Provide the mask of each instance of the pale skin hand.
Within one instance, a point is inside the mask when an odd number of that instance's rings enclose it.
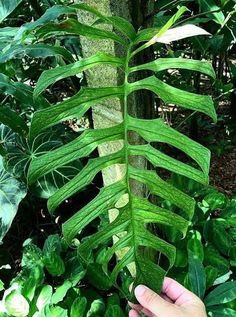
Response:
[[[146,316],[151,317],[207,317],[205,307],[202,301],[195,295],[189,291],[180,284],[174,280],[169,278],[165,278],[164,282],[161,297],[148,288],[141,285],[135,288],[135,295],[140,305],[134,305],[131,303],[128,304],[132,307],[132,309],[129,314],[129,317],[138,317],[142,316],[137,312],[143,312]]]

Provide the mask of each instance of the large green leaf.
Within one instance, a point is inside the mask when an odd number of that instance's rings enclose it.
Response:
[[[123,146],[119,151],[103,156],[89,159],[87,165],[72,179],[52,195],[47,203],[50,211],[54,210],[66,199],[79,192],[93,181],[94,177],[108,167],[122,164],[125,168],[125,172],[117,182],[101,188],[97,196],[68,220],[63,226],[63,233],[67,242],[71,243],[74,238],[93,221],[107,213],[111,209],[117,209],[118,215],[114,221],[104,226],[99,227],[98,231],[80,242],[78,253],[81,260],[85,266],[91,267],[92,254],[99,248],[106,246],[105,252],[99,263],[112,282],[117,284],[117,278],[120,272],[131,263],[135,264],[137,274],[133,286],[142,283],[156,291],[160,291],[163,278],[167,271],[175,262],[175,249],[173,245],[161,238],[168,226],[173,227],[185,236],[186,232],[194,211],[195,203],[193,199],[159,176],[156,170],[139,169],[131,164],[130,157],[140,156],[144,157],[155,167],[160,167],[202,183],[208,183],[210,153],[206,148],[170,127],[162,119],[147,120],[131,117],[128,110],[128,96],[137,90],[146,89],[150,90],[156,94],[167,104],[175,104],[191,110],[203,112],[216,120],[216,115],[212,99],[208,96],[201,96],[172,87],[154,76],[138,81],[129,81],[129,74],[137,70],[148,69],[156,71],[172,68],[187,69],[201,72],[215,78],[214,72],[209,64],[188,60],[164,59],[135,67],[129,67],[129,63],[137,43],[148,40],[154,29],[141,32],[133,39],[129,36],[131,42],[127,51],[124,70],[124,84],[116,87],[83,88],[78,94],[59,104],[34,113],[31,128],[31,136],[37,135],[41,130],[72,117],[80,117],[88,110],[103,101],[112,98],[122,98],[124,102],[123,122],[108,129],[90,130],[86,131],[77,139],[37,158],[33,158],[29,168],[28,179],[31,184],[42,176],[76,159],[87,156],[100,145],[115,140],[123,141]],[[48,82],[46,72],[39,81],[35,95],[36,99],[43,90],[58,79],[75,75],[77,71],[81,72],[91,67],[92,64],[112,63],[119,67],[123,65],[123,60],[118,60],[114,57],[98,54],[75,64],[78,68],[74,70],[72,65],[48,72],[49,78]],[[104,30],[88,27],[69,19],[61,23],[48,25],[38,30],[38,35],[43,36],[49,31],[48,36],[60,34],[77,34],[99,39],[108,38],[120,42],[115,36],[104,32]],[[164,143],[176,148],[185,153],[193,162],[180,162],[161,151],[162,147],[154,148],[153,143]],[[147,196],[151,194],[157,197],[156,204],[136,195],[132,190],[131,181],[139,182],[146,188]],[[129,136],[132,131],[139,135],[146,142],[141,145],[135,145],[129,142]],[[161,203],[164,199],[175,206],[175,212],[161,208]],[[115,253],[120,250],[126,250],[124,256],[113,266]],[[108,23],[102,15],[84,5],[84,9],[99,17],[98,24],[103,20]],[[160,237],[156,236],[149,230],[151,222],[159,227]],[[107,249],[107,243],[111,244],[113,236],[121,236],[114,245]],[[145,256],[147,250],[152,252],[152,257]],[[160,263],[166,264],[164,269]],[[154,263],[157,258],[161,261]],[[69,30],[65,31],[68,26]]]
[[[204,302],[207,307],[222,304],[227,303],[232,301],[236,299],[236,282],[234,281],[232,282],[228,282],[221,285],[217,287],[206,297]]]
[[[10,1],[1,0],[0,3],[0,24],[17,6],[23,1],[21,0],[8,0]]]
[[[37,136],[32,142],[24,138],[18,136],[14,136],[14,139],[3,143],[7,154],[5,158],[5,163],[7,170],[17,177],[21,177],[23,179],[26,177],[27,169],[33,157],[37,157],[49,151],[57,148],[63,145],[62,141],[57,137],[53,131],[48,132]],[[77,174],[82,167],[81,161],[76,160],[73,162],[54,169],[36,181],[30,189],[38,196],[42,198],[48,199],[52,195],[61,187],[64,185]]]
[[[2,157],[0,157],[0,243],[8,231],[16,215],[18,208],[19,204],[26,195],[26,187],[12,176],[8,173],[4,169]]]

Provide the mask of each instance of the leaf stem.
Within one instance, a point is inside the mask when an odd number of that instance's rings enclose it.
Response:
[[[128,122],[127,118],[128,114],[128,107],[129,81],[129,77],[128,79],[130,72],[129,63],[131,56],[131,51],[133,44],[134,43],[131,43],[128,48],[125,63],[125,69],[124,88],[124,115],[124,146],[125,152],[126,172],[126,180],[128,192],[129,196],[130,194],[129,175],[129,161],[128,148],[129,144],[128,135],[128,126],[127,122]]]

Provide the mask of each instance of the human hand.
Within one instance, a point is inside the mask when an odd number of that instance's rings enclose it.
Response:
[[[205,317],[207,316],[204,304],[198,297],[189,291],[180,284],[174,280],[170,278],[165,278],[162,290],[162,294],[160,296],[155,293],[147,287],[141,285],[135,288],[135,295],[140,305],[136,305],[129,303],[132,308],[129,314],[129,317],[140,317],[138,312],[142,312],[149,317]]]

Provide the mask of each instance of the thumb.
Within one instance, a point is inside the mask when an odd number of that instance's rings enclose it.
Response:
[[[164,317],[169,316],[167,317],[176,316],[176,310],[173,304],[170,303],[165,300],[157,294],[150,289],[145,286],[141,285],[139,285],[135,290],[135,295],[139,303],[146,309],[157,316],[158,317]]]

